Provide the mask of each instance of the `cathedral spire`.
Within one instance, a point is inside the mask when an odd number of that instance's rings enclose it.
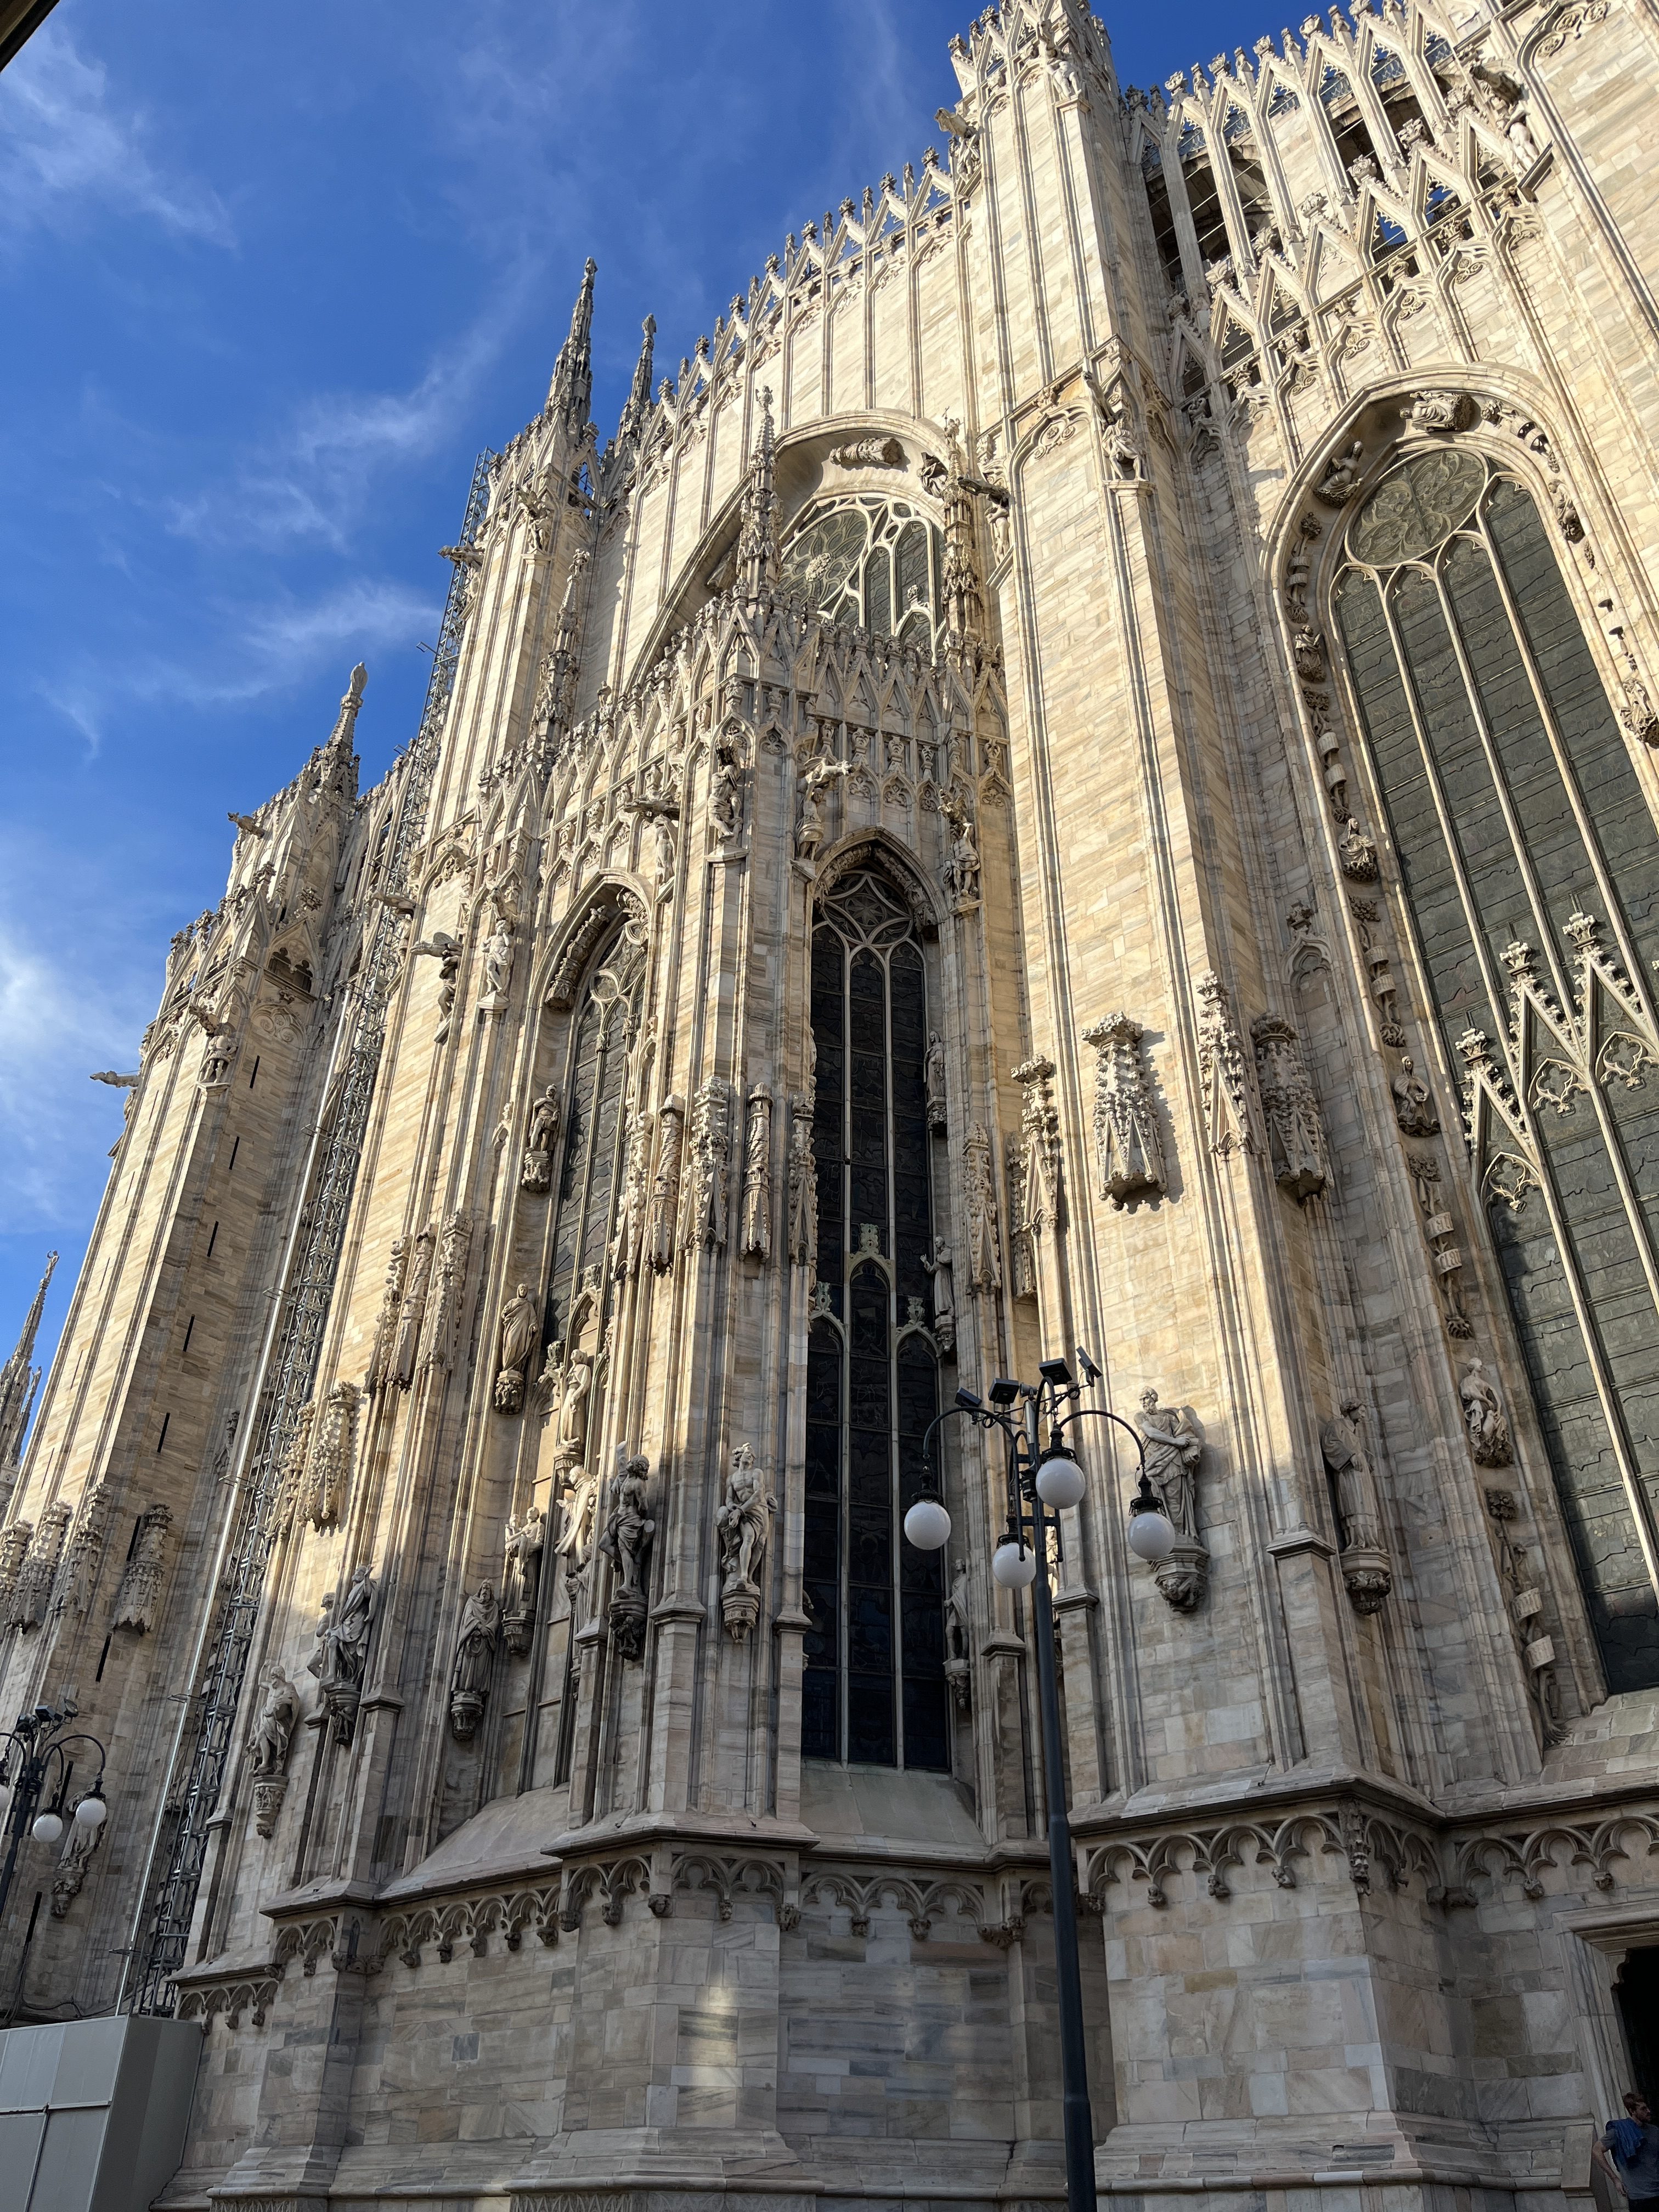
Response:
[[[652,382],[653,365],[653,343],[657,327],[654,317],[647,315],[642,325],[642,341],[630,391],[620,419],[617,441],[619,447],[637,440],[642,433],[652,403]]]
[[[548,396],[547,412],[562,416],[572,437],[578,437],[587,424],[592,392],[591,343],[593,286],[598,266],[591,256],[585,263],[582,283],[573,312],[568,335],[557,356]]]
[[[54,1250],[48,1255],[45,1270],[14,1351],[0,1370],[0,1490],[14,1483],[21,1465],[21,1447],[41,1370],[31,1364],[46,1292],[59,1257]]]
[[[762,428],[744,489],[738,557],[739,573],[745,592],[753,597],[777,578],[778,558],[774,483],[774,432],[770,388],[762,390]]]
[[[347,690],[341,699],[338,714],[328,744],[329,750],[351,750],[355,741],[355,726],[367,679],[367,665],[360,661],[351,672]]]

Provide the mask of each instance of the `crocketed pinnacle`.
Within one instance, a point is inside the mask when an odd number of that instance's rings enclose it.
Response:
[[[777,578],[778,559],[774,483],[774,437],[771,392],[767,388],[761,392],[763,412],[761,431],[744,489],[738,549],[738,569],[745,592],[753,596]]]
[[[653,344],[657,326],[653,317],[647,315],[642,325],[642,341],[628,400],[623,408],[619,422],[617,442],[619,448],[636,441],[643,431],[652,402],[652,384],[653,363]]]
[[[46,1266],[13,1352],[0,1369],[0,1475],[15,1474],[21,1461],[21,1446],[40,1372],[31,1364],[47,1290],[59,1256],[55,1250],[48,1255]]]
[[[582,283],[573,311],[568,335],[557,356],[549,392],[546,411],[562,417],[571,437],[579,437],[588,422],[592,390],[591,344],[593,288],[598,266],[591,257],[585,263]]]

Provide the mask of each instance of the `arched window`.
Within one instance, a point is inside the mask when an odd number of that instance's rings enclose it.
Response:
[[[810,502],[793,527],[781,558],[784,586],[803,592],[811,605],[831,621],[849,623],[933,653],[942,604],[943,539],[940,531],[907,501],[870,495]]]
[[[643,953],[626,927],[610,949],[594,960],[578,1000],[567,1071],[560,1163],[554,1194],[556,1210],[544,1334],[549,1344],[566,1340],[573,1304],[586,1282],[592,1331],[596,1340],[601,1328],[610,1272],[605,1262],[614,1230],[627,1134],[624,1108],[629,1057],[637,1026],[639,991],[644,968]]]
[[[1376,782],[1389,818],[1401,875],[1451,1065],[1463,1068],[1477,1182],[1487,1206],[1517,1332],[1610,1687],[1619,1691],[1659,1684],[1656,1522],[1659,1520],[1659,1043],[1650,994],[1659,946],[1659,836],[1538,509],[1525,487],[1473,447],[1440,446],[1395,467],[1350,521],[1334,606]]]
[[[819,1205],[817,1297],[808,1345],[805,1579],[811,1627],[805,1644],[802,1748],[808,1757],[945,1771],[951,1763],[944,1658],[942,1558],[902,1544],[901,1516],[920,1490],[921,1440],[938,1408],[938,1363],[931,1331],[933,1212],[924,1073],[928,1036],[925,967],[906,902],[874,872],[848,876],[825,900],[812,943],[812,1024],[817,1054],[815,1134]]]

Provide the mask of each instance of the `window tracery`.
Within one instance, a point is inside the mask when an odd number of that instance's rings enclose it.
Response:
[[[812,945],[812,1022],[817,1055],[814,1144],[818,1194],[817,1292],[808,1346],[804,1580],[811,1627],[805,1640],[802,1749],[808,1757],[939,1770],[950,1768],[942,1557],[901,1544],[901,1516],[920,1490],[921,1440],[939,1407],[938,1358],[931,1328],[937,1267],[927,1102],[927,987],[921,950],[908,902],[872,871],[845,876],[823,902]]]
[[[1525,485],[1475,448],[1439,447],[1401,462],[1352,516],[1332,610],[1450,1065],[1462,1070],[1474,1175],[1484,1200],[1602,1662],[1615,1691],[1659,1681],[1659,1081],[1649,1079],[1647,1054],[1659,1047],[1646,981],[1659,955],[1659,837],[1537,505]]]
[[[781,556],[783,587],[802,592],[812,608],[830,621],[851,623],[932,654],[939,627],[944,551],[942,532],[909,502],[873,494],[815,500],[806,507],[793,528]]]

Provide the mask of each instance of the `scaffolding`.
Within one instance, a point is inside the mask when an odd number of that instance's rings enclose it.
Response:
[[[271,1350],[258,1384],[257,1408],[202,1665],[162,1809],[120,2003],[122,2011],[169,2014],[176,2000],[170,1979],[184,1965],[214,1816],[234,1746],[234,1730],[276,1534],[275,1512],[283,1466],[302,1408],[313,1394],[385,1037],[387,1009],[400,969],[404,916],[384,899],[379,906],[343,1042],[342,1073],[326,1097],[304,1206],[297,1220]],[[386,861],[375,888],[394,898],[406,893],[410,859],[422,838],[466,614],[471,564],[455,562],[419,728],[406,755]],[[471,547],[484,520],[493,453],[486,449],[475,465],[459,549]]]

